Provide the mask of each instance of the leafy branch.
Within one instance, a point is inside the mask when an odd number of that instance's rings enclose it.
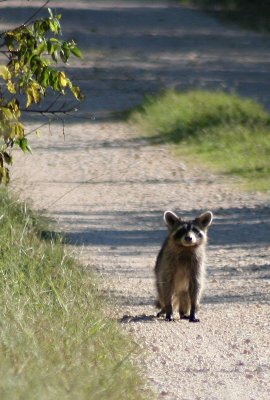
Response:
[[[11,150],[15,144],[23,151],[31,151],[25,132],[25,127],[21,119],[23,113],[34,112],[42,115],[67,114],[76,108],[55,108],[56,100],[70,92],[77,101],[84,99],[79,87],[74,85],[65,72],[56,68],[56,64],[60,62],[66,64],[71,56],[82,57],[81,53],[74,41],[62,41],[57,38],[61,34],[60,14],[54,15],[49,7],[48,10],[49,15],[47,18],[33,19],[48,2],[48,1],[33,14],[24,24],[0,34],[0,52],[6,57],[7,63],[0,65],[0,182],[9,183],[9,166],[12,162]],[[52,101],[50,105],[43,109],[33,107],[40,104],[50,92],[58,93],[56,99]]]

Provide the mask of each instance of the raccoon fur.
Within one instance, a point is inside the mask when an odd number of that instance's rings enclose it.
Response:
[[[189,221],[184,220],[171,211],[164,212],[164,220],[168,228],[169,233],[157,257],[155,268],[156,283],[158,296],[157,305],[161,310],[156,316],[160,316],[165,313],[165,319],[169,321],[173,320],[173,309],[177,308],[181,319],[189,319],[190,322],[199,322],[196,315],[199,305],[203,287],[205,271],[205,249],[207,241],[207,235],[208,227],[212,224],[213,214],[209,211],[205,212],[193,220]]]

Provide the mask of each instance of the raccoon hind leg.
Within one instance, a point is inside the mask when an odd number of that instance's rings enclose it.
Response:
[[[178,296],[179,302],[179,313],[180,319],[188,319],[191,317],[189,316],[190,310],[190,300],[189,295],[187,291],[181,291]]]
[[[200,298],[201,294],[201,286],[197,280],[195,280],[190,286],[189,291],[191,302],[190,316],[189,321],[192,322],[200,322],[200,320],[196,317],[196,313],[199,307]]]
[[[165,314],[165,310],[162,308],[157,314],[157,316],[158,318]]]
[[[165,310],[163,305],[161,304],[160,300],[156,300],[155,302],[155,306],[158,310],[159,309],[161,310],[157,313],[156,317],[157,316],[158,318],[165,314]]]
[[[161,282],[157,281],[158,299],[157,303],[156,304],[160,306],[161,310],[157,315],[158,316],[165,314],[165,320],[169,321],[173,321],[173,309],[172,305],[173,285],[173,281],[174,280],[166,278],[168,279],[162,279]]]
[[[157,308],[161,308],[161,310],[156,314],[157,318],[162,317],[164,315],[166,315],[165,319],[169,321],[171,321],[173,319],[172,316],[172,310],[168,309],[168,307],[164,306],[159,305],[161,306]]]

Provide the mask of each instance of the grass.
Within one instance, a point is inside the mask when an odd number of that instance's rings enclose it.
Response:
[[[233,22],[244,28],[259,31],[270,32],[270,1],[268,0],[194,0],[179,0],[180,3],[184,5],[193,4],[211,12],[225,22]]]
[[[135,345],[119,331],[118,325],[104,314],[104,305],[98,296],[95,279],[72,259],[61,242],[61,238],[48,235],[48,229],[41,220],[23,205],[11,198],[4,189],[0,193],[0,253],[0,371],[1,375],[0,390],[0,400],[62,399],[95,400],[143,399],[147,398],[140,376],[132,361],[136,352]],[[43,230],[47,230],[46,239],[42,239]]]
[[[196,164],[200,163],[221,173],[240,177],[245,187],[251,190],[270,191],[270,116],[261,105],[252,100],[242,98],[238,96],[221,92],[195,91],[184,93],[178,93],[174,91],[167,92],[157,97],[147,97],[140,108],[131,112],[129,118],[131,122],[137,124],[142,132],[144,132],[156,142],[165,142],[174,144],[174,148],[178,156],[186,157],[192,162]]]

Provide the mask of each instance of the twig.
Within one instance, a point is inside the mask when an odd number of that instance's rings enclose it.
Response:
[[[55,97],[57,98],[53,100],[51,104],[47,107],[47,111],[49,111],[49,110],[58,100],[62,95],[60,92],[57,97]]]
[[[21,28],[25,28],[38,13],[40,13],[41,10],[46,7],[46,5],[51,1],[49,0],[48,0],[38,9],[22,24],[14,29],[11,30],[11,32],[20,30]],[[5,31],[0,33],[0,38],[4,36],[8,31]],[[5,45],[5,41],[4,43],[0,45],[0,48],[4,46]],[[3,2],[8,0],[0,0],[0,2]]]
[[[61,119],[62,123],[62,131],[64,140],[65,142],[65,121],[62,117]]]
[[[27,19],[22,26],[26,26],[41,10],[51,1],[49,0],[47,0],[41,7],[32,14],[32,16]]]
[[[51,0],[48,0],[37,10],[22,24],[16,28],[11,30],[10,32],[17,31],[21,29],[21,28],[25,28],[27,25],[27,24],[29,25],[32,19],[47,5],[50,1]],[[0,33],[0,38],[1,38],[9,31],[5,31]],[[6,43],[4,42],[0,44],[0,48],[6,45]],[[0,0],[0,4],[1,3],[8,0]]]
[[[82,186],[86,184],[90,184],[91,182],[95,182],[96,179],[99,179],[104,177],[107,176],[107,172],[103,172],[94,177],[92,177],[88,179],[85,181],[79,183],[73,187],[69,189],[61,195],[55,199],[50,203],[43,206],[48,210],[59,201],[65,197],[69,194],[77,189]],[[137,160],[130,164],[131,169],[132,168],[135,167],[138,162]],[[126,170],[122,171],[123,172]]]
[[[24,136],[28,136],[33,133],[37,131],[39,129],[49,124],[49,121],[46,121],[46,122],[33,129],[28,132],[24,134]]]
[[[55,115],[59,114],[59,115],[63,114],[67,114],[68,116],[68,113],[74,112],[77,110],[73,108],[69,108],[71,109],[64,110],[60,109],[56,110],[52,110],[44,109],[46,110],[32,109],[21,109],[21,112],[31,113],[35,113],[43,115],[52,114],[50,115]]]
[[[11,54],[18,54],[18,51],[16,50],[0,50],[0,54],[1,53],[6,55],[6,53]],[[3,47],[5,44],[6,43],[3,43]],[[2,46],[1,44],[0,47]]]

